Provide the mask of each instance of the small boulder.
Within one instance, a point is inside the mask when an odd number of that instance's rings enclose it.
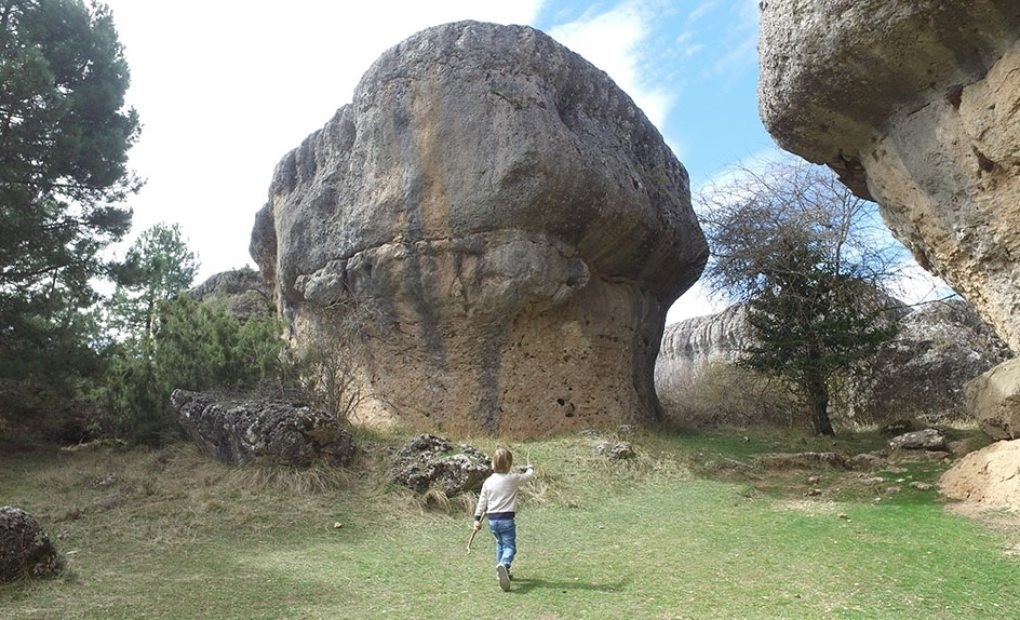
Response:
[[[256,399],[218,403],[211,395],[175,389],[171,397],[171,402],[184,429],[207,455],[226,462],[247,463],[257,461],[266,461],[279,464],[306,467],[317,461],[324,461],[332,465],[347,465],[353,458],[355,447],[351,434],[340,425],[336,418],[323,411],[298,403]]]
[[[936,429],[924,429],[899,435],[890,440],[888,444],[891,450],[915,450],[944,451],[946,448],[946,439],[943,433]]]
[[[629,442],[621,441],[613,441],[603,440],[594,443],[594,451],[598,454],[606,457],[612,460],[620,460],[629,459],[635,457],[635,453],[632,446]]]
[[[61,569],[62,563],[48,536],[44,533],[36,519],[23,510],[14,507],[6,506],[0,509],[0,583],[8,583],[24,577],[42,577],[56,574]]]
[[[425,493],[432,488],[441,489],[448,498],[468,491],[479,492],[484,481],[492,472],[488,456],[479,450],[467,444],[454,444],[446,439],[430,434],[422,434],[413,438],[398,450],[391,476],[393,482],[407,487],[418,493]]]

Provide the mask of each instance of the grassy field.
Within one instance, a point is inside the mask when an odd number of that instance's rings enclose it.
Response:
[[[1020,606],[1020,559],[1007,551],[1020,542],[1020,532],[1014,526],[993,527],[953,514],[937,500],[935,491],[911,488],[909,481],[932,481],[946,465],[920,461],[862,475],[834,470],[767,472],[747,465],[756,453],[801,450],[865,451],[882,443],[876,434],[829,440],[761,432],[634,436],[638,459],[611,463],[593,454],[588,439],[578,436],[513,445],[521,461],[527,456],[540,468],[518,518],[519,554],[511,593],[501,593],[494,579],[491,537],[483,529],[470,556],[464,550],[470,530],[470,509],[463,500],[432,508],[386,482],[387,455],[401,437],[364,435],[361,459],[348,472],[230,467],[206,460],[186,444],[159,450],[6,453],[0,457],[0,503],[20,506],[37,516],[64,556],[68,567],[61,577],[0,587],[0,616],[15,618],[810,618],[1014,618]],[[480,440],[476,445],[488,451],[495,444]]]

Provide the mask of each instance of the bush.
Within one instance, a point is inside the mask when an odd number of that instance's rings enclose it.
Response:
[[[199,391],[215,389],[244,390],[270,383],[282,390],[292,386],[296,381],[297,369],[289,357],[282,337],[283,325],[277,316],[255,315],[243,322],[230,315],[222,304],[197,302],[184,296],[160,304],[154,336],[115,345],[103,384],[92,395],[101,412],[94,422],[103,433],[136,442],[157,444],[178,436],[180,431],[169,402],[170,393],[177,388]]]
[[[780,381],[751,370],[724,363],[716,363],[707,365],[688,379],[682,381],[660,396],[668,420],[678,426],[694,428],[739,427],[774,425],[792,426],[807,421],[805,409],[788,387]]]

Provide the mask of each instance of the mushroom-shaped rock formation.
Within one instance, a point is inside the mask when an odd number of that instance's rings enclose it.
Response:
[[[651,376],[667,307],[700,276],[708,248],[690,205],[687,173],[641,110],[601,71],[540,32],[527,27],[461,22],[424,30],[384,53],[362,78],[351,102],[280,162],[253,232],[251,250],[265,277],[275,286],[280,311],[291,321],[298,344],[343,339],[348,344],[362,392],[354,419],[395,418],[438,430],[529,436],[625,420],[642,421],[661,415]]]
[[[1020,3],[1015,0],[917,0],[905,3],[880,0],[762,0],[760,45],[760,110],[767,129],[782,146],[814,162],[828,164],[856,194],[879,201],[883,217],[895,235],[913,251],[920,264],[945,279],[968,300],[1015,351],[1020,343],[1020,178]]]

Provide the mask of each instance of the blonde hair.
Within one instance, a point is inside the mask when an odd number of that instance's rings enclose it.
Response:
[[[492,459],[492,466],[494,471],[498,473],[507,473],[509,472],[513,462],[513,455],[508,449],[500,448],[494,452]]]

